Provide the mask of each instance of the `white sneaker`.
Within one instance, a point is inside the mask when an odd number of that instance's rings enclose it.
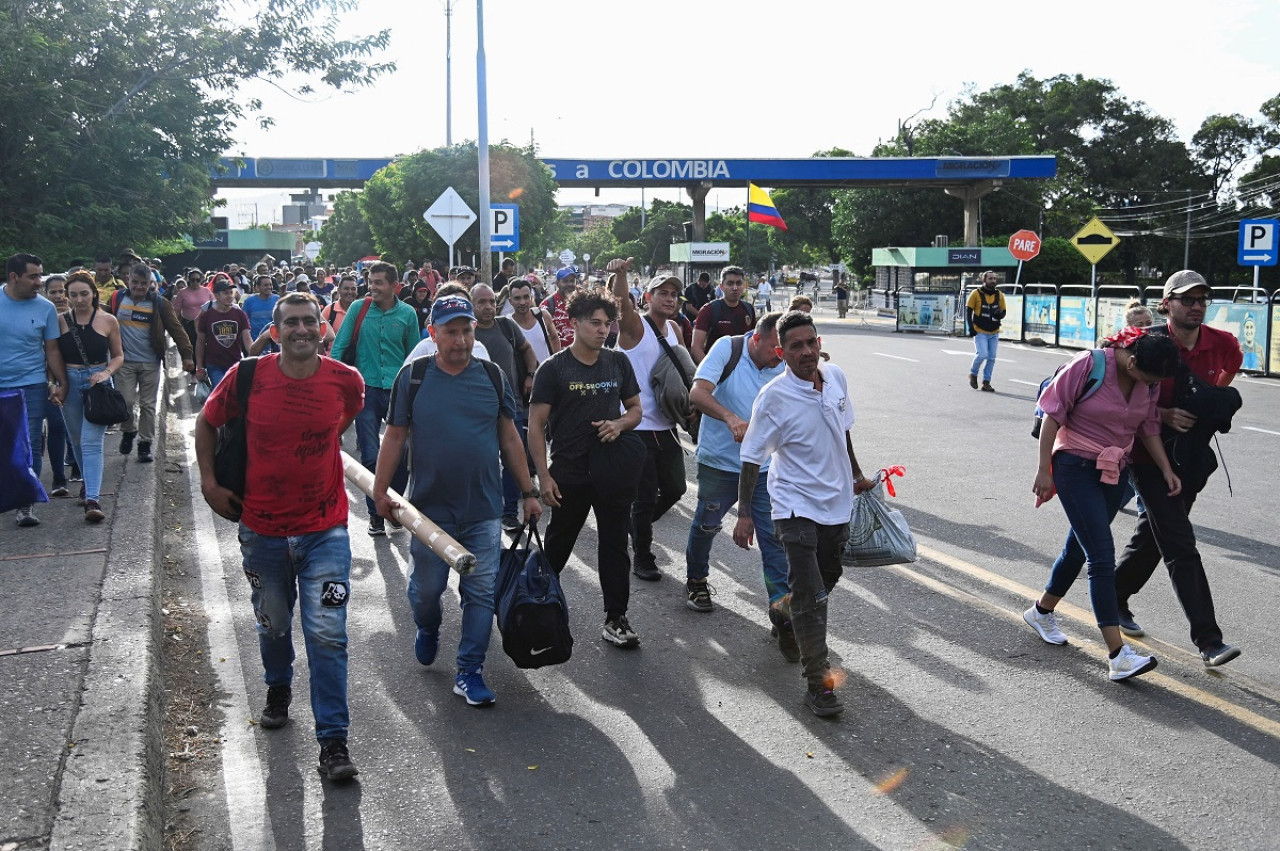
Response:
[[[1152,656],[1143,655],[1136,652],[1126,643],[1122,647],[1117,655],[1109,660],[1109,676],[1112,681],[1120,681],[1141,675],[1157,667],[1157,660]]]
[[[1051,611],[1041,615],[1034,604],[1022,614],[1025,622],[1034,629],[1045,642],[1055,645],[1066,645],[1068,641],[1067,636],[1059,629],[1055,611]]]

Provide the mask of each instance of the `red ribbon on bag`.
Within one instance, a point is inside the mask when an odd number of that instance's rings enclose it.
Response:
[[[889,496],[896,497],[896,491],[890,477],[894,476],[905,477],[905,467],[902,465],[894,465],[879,470],[876,474],[875,481],[877,484],[883,482]]]

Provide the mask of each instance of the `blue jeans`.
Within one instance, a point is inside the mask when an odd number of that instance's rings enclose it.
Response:
[[[501,521],[494,519],[462,523],[440,523],[440,527],[477,558],[476,567],[470,574],[460,577],[459,588],[462,615],[457,660],[459,670],[472,670],[483,664],[489,643],[495,611],[495,588],[498,563],[501,552]],[[451,568],[415,536],[411,541],[412,571],[408,585],[407,594],[417,628],[429,634],[438,635],[442,620],[442,595],[446,589]]]
[[[1124,492],[1123,480],[1128,474],[1128,470],[1121,470],[1122,481],[1115,484],[1104,484],[1094,461],[1063,451],[1054,455],[1052,465],[1054,485],[1071,526],[1063,549],[1054,564],[1046,591],[1055,596],[1064,598],[1087,560],[1091,603],[1099,627],[1118,626],[1119,610],[1115,579],[1116,558],[1111,524],[1120,507]]]
[[[104,451],[103,446],[106,426],[90,423],[84,417],[83,391],[89,387],[89,377],[94,373],[105,370],[105,365],[91,367],[71,366],[66,367],[69,385],[63,409],[67,431],[71,439],[74,455],[83,477],[86,500],[99,500],[104,467]]]
[[[507,516],[519,516],[520,489],[504,462],[502,473],[503,499],[502,515]],[[514,423],[527,452],[527,410],[518,410]]]
[[[67,433],[63,410],[52,405],[46,405],[46,447],[52,474],[52,482],[54,487],[65,486],[67,481],[65,468],[66,454],[71,447]]]
[[[241,523],[238,531],[245,573],[251,588],[266,686],[290,686],[293,678],[294,647],[291,634],[294,603],[301,598],[300,615],[310,675],[310,697],[318,741],[347,738],[349,723],[348,700],[347,604],[350,597],[350,545],[346,526],[337,526],[323,531],[287,537],[260,536]]]
[[[685,551],[688,580],[705,580],[709,574],[709,557],[712,544],[728,511],[737,503],[740,474],[699,464],[697,469],[698,497]],[[767,489],[768,471],[763,469],[759,476],[750,507],[763,565],[763,576],[770,603],[775,603],[791,592],[785,552],[777,540],[771,515],[771,503]]]
[[[391,389],[366,386],[363,406],[355,419],[357,442],[361,463],[371,472],[375,471],[380,444],[380,429],[388,414]],[[376,504],[372,498],[366,496],[365,501],[369,517],[373,518],[377,516]]]
[[[224,368],[208,366],[205,369],[211,388],[216,388],[221,381],[225,376],[228,370]]]
[[[54,407],[48,401],[49,387],[44,383],[16,387],[11,389],[21,390],[24,396],[31,453],[31,468],[38,478],[42,471],[44,443],[43,436],[43,422],[46,417],[47,406]]]
[[[983,381],[987,382],[991,380],[997,354],[999,338],[998,333],[977,332],[974,336],[975,356],[970,369],[970,374],[977,376],[979,369],[985,359],[985,367],[983,371]]]

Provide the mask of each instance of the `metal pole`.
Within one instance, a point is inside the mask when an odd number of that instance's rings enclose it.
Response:
[[[451,121],[452,102],[451,79],[451,0],[446,0],[445,12],[446,16],[446,146],[452,146]]]
[[[1186,230],[1184,244],[1184,256],[1183,269],[1189,268],[1189,255],[1191,222],[1191,203],[1192,191],[1188,189]]]
[[[1091,296],[1096,299],[1097,293],[1096,264],[1091,264]]]
[[[491,284],[492,277],[491,232],[490,169],[487,118],[487,95],[486,62],[484,46],[484,27],[483,0],[477,0],[477,55],[478,154],[480,237],[480,283]]]

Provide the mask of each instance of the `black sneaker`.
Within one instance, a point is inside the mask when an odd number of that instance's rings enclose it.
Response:
[[[647,558],[637,557],[633,567],[633,573],[638,578],[647,581],[659,581],[662,577],[661,571],[656,567],[656,563],[651,555]]]
[[[695,612],[704,613],[709,613],[713,611],[711,597],[715,592],[706,580],[694,580],[690,579],[686,581],[687,607]]]
[[[59,483],[55,483],[53,488],[49,493],[49,497],[60,498],[69,497],[70,493],[66,482]]]
[[[269,686],[267,693],[266,704],[260,715],[259,724],[266,729],[277,729],[286,725],[289,719],[288,711],[292,698],[291,686]]]
[[[27,505],[18,508],[15,515],[16,525],[20,527],[27,528],[39,525],[40,521],[34,516],[32,505]]]
[[[322,743],[319,758],[318,770],[321,775],[335,781],[348,780],[359,774],[358,770],[350,759],[346,741],[342,739],[330,739]]]
[[[151,448],[152,444],[148,441],[138,441],[137,461],[140,463],[150,463],[154,460],[152,455]]]
[[[1214,645],[1204,648],[1199,652],[1206,667],[1215,667],[1226,664],[1239,656],[1241,652],[1239,648],[1219,642]]]
[[[121,440],[119,446],[119,452],[123,455],[128,455],[132,451],[134,440],[136,436],[136,432],[122,432]]]
[[[778,607],[771,605],[769,611],[770,620],[773,625],[771,629],[771,636],[777,639],[780,652],[788,663],[798,663],[800,659],[800,652],[791,621]]]
[[[825,682],[817,685],[809,685],[804,701],[814,714],[820,717],[827,717],[839,714],[845,709],[834,689]]]
[[[522,528],[518,517],[513,514],[508,515],[503,515],[501,520],[502,528],[505,533],[512,534],[518,533]]]
[[[386,534],[384,519],[380,515],[370,518],[368,529],[368,535],[374,537],[385,536]]]
[[[638,646],[640,641],[637,633],[631,628],[625,614],[617,617],[606,620],[602,632],[603,639],[621,648],[632,648]]]

